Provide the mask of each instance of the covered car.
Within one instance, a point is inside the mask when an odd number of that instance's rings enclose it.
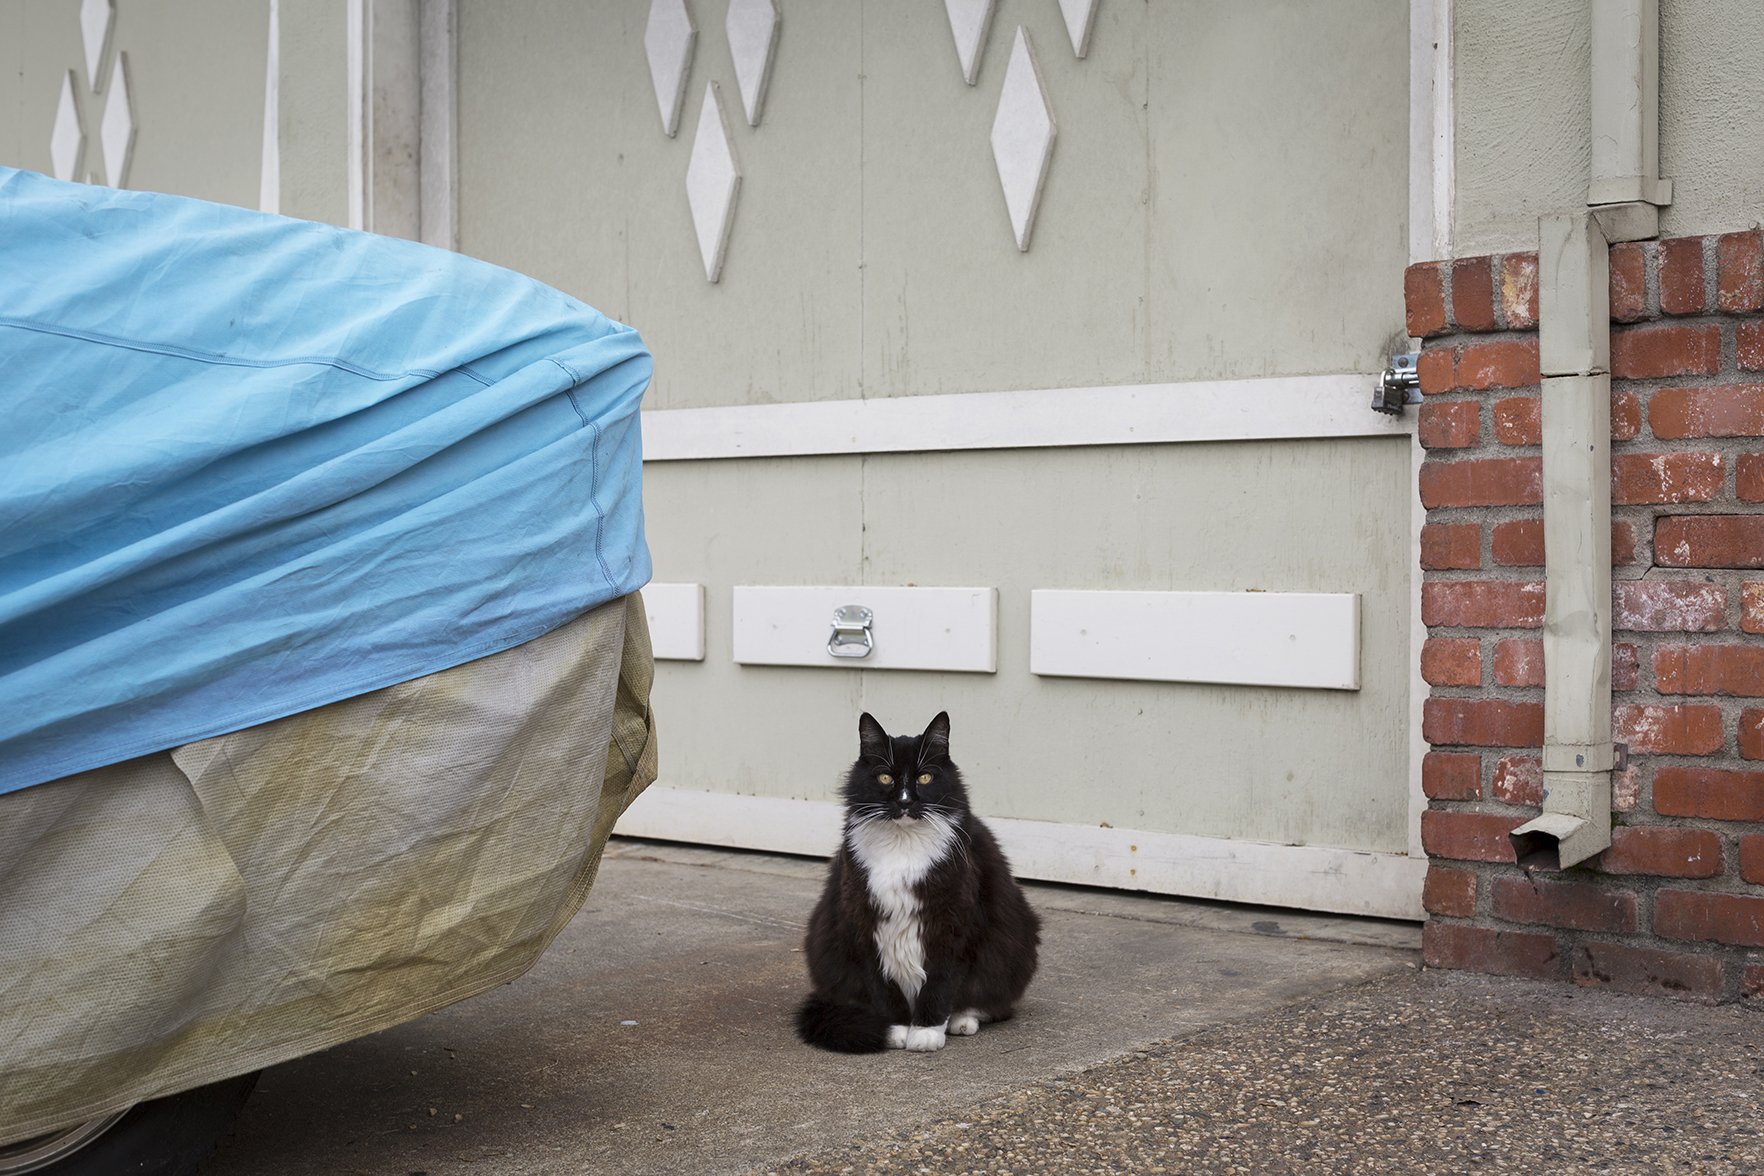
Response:
[[[650,651],[638,593],[651,569],[642,529],[639,406],[652,368],[639,336],[573,298],[506,270],[426,246],[176,197],[77,185],[0,167],[0,739],[0,1171],[184,1171],[212,1134],[201,1126],[262,1067],[391,1026],[519,976],[583,903],[615,819],[655,774]]]

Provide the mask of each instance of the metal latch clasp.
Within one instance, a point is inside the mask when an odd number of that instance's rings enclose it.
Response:
[[[1419,352],[1391,356],[1391,366],[1383,372],[1373,394],[1370,407],[1375,411],[1395,416],[1402,415],[1407,404],[1419,404],[1421,399],[1418,371]]]
[[[860,605],[846,605],[835,609],[832,621],[832,630],[827,646],[827,651],[831,656],[845,658],[862,658],[868,656],[875,644],[871,627],[875,615],[870,608]]]

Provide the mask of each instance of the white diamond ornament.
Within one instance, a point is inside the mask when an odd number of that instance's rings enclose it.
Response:
[[[132,114],[126,53],[118,53],[111,75],[100,130],[100,139],[108,184],[118,188],[125,186],[135,138],[135,126]]]
[[[1086,56],[1098,0],[1058,0],[1075,57],[1082,59]]]
[[[110,36],[114,14],[114,0],[82,0],[79,17],[86,65],[86,75],[89,87],[95,94],[101,90],[104,81],[99,72]]]
[[[84,153],[85,139],[74,94],[73,73],[70,69],[64,76],[50,140],[50,156],[53,175],[60,180],[77,180]]]
[[[708,282],[719,281],[741,176],[733,154],[716,84],[711,83],[706,86],[686,176],[688,200]]]
[[[1052,111],[1046,100],[1032,47],[1026,31],[1019,25],[1015,37],[991,134],[991,146],[1018,249],[1026,252],[1051,156],[1056,130]]]
[[[672,138],[678,129],[688,72],[696,37],[696,31],[684,0],[651,0],[644,40],[648,64],[665,134]]]
[[[982,50],[993,15],[995,0],[945,0],[945,6],[963,77],[967,85],[974,85],[977,80]]]
[[[775,0],[729,0],[725,29],[747,121],[750,126],[759,125],[781,23]]]

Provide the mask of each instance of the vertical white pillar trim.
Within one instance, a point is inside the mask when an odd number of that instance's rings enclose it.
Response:
[[[416,240],[420,235],[421,43],[420,0],[368,0],[365,28],[366,130],[363,156],[365,163],[365,227],[376,233]]]
[[[1410,203],[1409,250],[1411,262],[1448,258],[1452,251],[1455,174],[1454,163],[1452,13],[1452,0],[1410,0]]]
[[[1426,858],[1421,838],[1421,816],[1429,804],[1423,788],[1423,767],[1429,746],[1423,734],[1425,703],[1430,689],[1421,671],[1421,652],[1427,637],[1427,630],[1422,611],[1423,570],[1421,566],[1421,533],[1426,521],[1426,512],[1418,493],[1411,493],[1410,552],[1411,587],[1409,606],[1410,649],[1407,719],[1409,727],[1409,791],[1408,851],[1411,857]],[[1417,433],[1411,435],[1410,487],[1417,487],[1426,453]]]
[[[268,28],[259,206],[260,210],[271,213],[280,213],[279,77],[280,73],[279,38],[279,0],[270,0]]]
[[[1409,259],[1411,263],[1449,258],[1452,250],[1455,185],[1453,130],[1453,101],[1452,0],[1410,0],[1410,44]],[[1408,851],[1411,857],[1425,859],[1419,824],[1428,804],[1422,785],[1422,772],[1428,745],[1423,736],[1424,707],[1429,688],[1420,672],[1420,652],[1428,634],[1421,608],[1423,575],[1420,563],[1420,538],[1427,516],[1418,494],[1411,494],[1410,557],[1411,581],[1409,625],[1411,643],[1408,717],[1410,740]],[[1411,442],[1411,484],[1417,484],[1426,453],[1416,435]]]
[[[420,232],[421,54],[420,0],[347,0],[348,132],[348,227],[416,240]]]
[[[1453,22],[1453,0],[1436,0],[1434,7],[1434,46],[1432,83],[1433,235],[1433,257],[1440,258],[1450,256],[1455,246],[1455,84]]]
[[[347,178],[348,228],[367,229],[367,162],[365,156],[367,133],[367,97],[371,89],[371,80],[367,75],[370,57],[366,50],[367,0],[346,0],[346,42],[348,145]]]
[[[456,146],[457,124],[457,45],[455,0],[426,0],[419,8],[419,57],[420,101],[419,126],[419,240],[446,249],[458,248],[455,195],[458,181]]]

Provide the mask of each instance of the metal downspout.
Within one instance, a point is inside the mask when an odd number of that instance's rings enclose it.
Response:
[[[1657,177],[1658,0],[1592,0],[1592,166],[1587,208],[1541,218],[1539,230],[1539,315],[1545,551],[1543,814],[1510,834],[1519,863],[1530,869],[1567,869],[1610,846],[1612,776],[1626,750],[1612,741],[1610,662],[1612,643],[1611,529],[1609,244],[1657,236],[1659,205],[1670,202],[1671,183]]]

